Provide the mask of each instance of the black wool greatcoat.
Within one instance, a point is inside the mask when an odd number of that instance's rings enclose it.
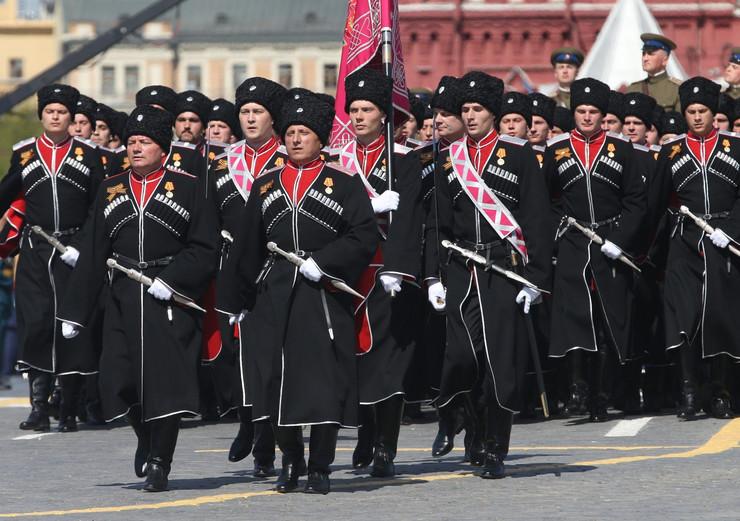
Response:
[[[363,184],[359,178],[326,164],[298,204],[294,204],[281,180],[284,167],[264,173],[254,184],[236,231],[235,241],[218,280],[217,291],[217,309],[228,314],[239,314],[244,308],[251,311],[241,323],[241,365],[253,406],[252,418],[257,419],[269,418],[279,426],[308,425],[330,423],[342,426],[357,426],[358,408],[356,342],[352,309],[353,296],[335,290],[326,283],[327,279],[340,280],[352,286],[369,262],[378,244],[376,224]],[[269,254],[265,246],[271,240],[284,250],[312,257],[324,274],[324,278],[316,284],[303,277],[296,266],[279,256]]]
[[[432,241],[427,241],[425,254],[430,266],[439,265],[437,251],[441,254],[442,277],[447,289],[446,304],[446,343],[438,404],[443,407],[459,394],[472,391],[481,377],[492,382],[493,397],[500,406],[511,411],[520,410],[521,390],[529,354],[525,317],[515,299],[521,288],[519,284],[446,250]],[[527,141],[507,136],[499,136],[481,174],[482,179],[512,214],[522,230],[527,247],[529,261],[520,274],[542,289],[550,287],[552,239],[547,192],[537,159]],[[436,170],[437,218],[429,221],[438,223],[440,241],[447,240],[469,249],[472,244],[488,245],[488,257],[501,267],[510,269],[513,247],[491,227],[464,191],[459,177],[453,169],[448,150],[440,159]],[[464,306],[470,298],[476,298],[482,319],[483,345],[473,345],[469,332],[472,325],[465,322]]]
[[[58,318],[85,327],[97,303],[107,270],[106,261],[111,257],[153,279],[158,278],[175,293],[193,301],[200,299],[215,273],[217,257],[216,208],[205,200],[201,183],[194,175],[166,170],[149,199],[141,209],[131,189],[133,172],[129,171],[106,179],[97,194],[91,222],[80,248],[80,259],[72,275]],[[147,288],[118,271],[110,271],[110,286],[105,294],[102,349],[100,364],[100,385],[104,417],[109,420],[125,415],[133,404],[141,404],[144,419],[148,421],[176,414],[196,414],[199,409],[197,369],[201,351],[201,331],[202,313],[170,301],[161,301],[148,294]]]
[[[639,249],[643,230],[647,224],[647,200],[645,184],[640,171],[635,164],[635,153],[628,139],[608,132],[601,147],[591,162],[591,169],[587,171],[573,148],[571,134],[563,134],[549,141],[545,153],[543,169],[549,184],[551,195],[556,201],[555,208],[562,217],[557,229],[558,243],[557,263],[554,275],[550,356],[561,357],[571,350],[578,349],[594,352],[599,350],[597,327],[599,315],[605,317],[603,327],[609,343],[615,346],[620,363],[633,357],[633,270],[618,260],[611,260],[602,253],[599,246],[574,227],[568,227],[565,220],[569,215],[587,227],[591,226],[602,239],[612,241],[629,256]]]
[[[679,347],[684,341],[699,342],[703,358],[724,354],[740,359],[740,332],[737,327],[737,304],[740,293],[740,259],[727,249],[717,248],[703,231],[689,218],[684,218],[674,212],[670,228],[671,235],[665,277],[665,299],[664,303],[667,349]],[[677,197],[679,206],[684,205],[696,215],[704,218],[712,227],[722,229],[737,248],[740,234],[740,137],[732,133],[719,131],[713,146],[705,158],[698,157],[688,148],[686,135],[681,135],[664,144],[658,158],[656,190],[650,192],[657,208],[666,209],[672,194]]]
[[[73,339],[63,339],[60,325],[55,319],[59,302],[69,282],[73,269],[59,259],[60,253],[41,237],[31,232],[31,226],[38,225],[50,235],[57,235],[62,244],[79,249],[84,233],[83,229],[95,194],[104,176],[104,172],[97,147],[87,140],[72,137],[72,143],[56,174],[51,173],[41,159],[35,137],[17,144],[14,148],[9,171],[0,184],[0,214],[4,213],[17,196],[22,196],[26,204],[25,226],[20,244],[20,253],[16,276],[16,303],[18,326],[18,365],[21,370],[33,369],[60,374],[89,374],[97,372],[98,362],[91,335],[87,331]]]

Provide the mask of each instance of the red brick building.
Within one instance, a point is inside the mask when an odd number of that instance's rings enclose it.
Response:
[[[503,78],[513,77],[511,83],[521,85],[522,77],[534,86],[553,82],[549,57],[552,50],[565,45],[578,47],[588,52],[616,0],[399,0],[401,30],[407,82],[409,86],[433,88],[442,74],[460,75],[469,70],[480,69]],[[720,75],[730,48],[740,44],[740,0],[645,0],[666,35],[678,43],[677,56],[689,76],[700,74],[715,77]],[[518,67],[526,74],[514,74]],[[639,60],[639,56],[631,57],[624,58]]]

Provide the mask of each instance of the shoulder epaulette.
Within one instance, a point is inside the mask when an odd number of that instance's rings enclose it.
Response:
[[[228,149],[214,157],[214,160],[223,159],[225,159],[228,155]]]
[[[86,139],[78,136],[74,136],[73,139],[86,145],[94,149],[98,148],[99,146],[98,144],[89,139]]]
[[[672,77],[669,76],[669,81],[673,82],[675,84],[680,86],[683,83],[682,80]]]
[[[528,143],[528,140],[504,134],[500,134],[499,139],[502,141],[518,145],[519,146],[523,146]]]
[[[15,151],[27,145],[35,142],[36,138],[37,137],[31,137],[20,141],[13,145],[12,150]]]
[[[411,148],[415,148],[425,143],[424,142],[424,141],[412,138],[407,138],[406,141],[406,146]]]
[[[538,152],[544,152],[545,150],[545,146],[541,145],[532,145],[532,149]]]
[[[629,138],[628,138],[622,134],[620,134],[613,132],[609,131],[605,134],[607,134],[607,136],[622,140],[622,141],[627,142],[631,142]]]
[[[287,155],[287,150],[285,146],[286,145],[279,145],[278,149],[277,147],[277,152],[283,154],[283,155]]]
[[[217,147],[228,148],[230,144],[222,142],[219,141],[209,140],[208,143],[209,146],[215,146]]]
[[[566,132],[548,140],[547,145],[548,147],[556,144],[562,141],[567,140],[570,138],[570,134]]]
[[[165,167],[165,170],[174,174],[185,176],[191,178],[195,178],[198,177],[194,175],[182,170],[170,168],[171,167]]]
[[[736,138],[740,137],[740,134],[733,132],[724,130],[720,130],[719,132],[718,130],[718,134],[731,137]]]
[[[650,150],[654,152],[660,152],[661,148],[663,148],[659,145],[655,144],[650,146]]]
[[[355,172],[345,167],[338,161],[335,161],[331,162],[327,162],[326,165],[333,169],[337,170],[350,176],[354,176]]]
[[[647,146],[641,145],[640,144],[632,143],[633,148],[644,152],[649,152],[650,150]]]
[[[175,140],[174,142],[173,140],[171,146],[175,147],[176,146],[177,146],[194,150],[197,148],[194,144],[187,142],[179,141]]]
[[[676,135],[676,136],[667,141],[663,143],[663,146],[683,139],[686,138],[686,134],[684,133],[682,134]]]
[[[405,155],[409,153],[412,149],[406,146],[396,143],[395,142],[393,151],[402,155]]]
[[[267,174],[280,170],[285,167],[283,166],[285,165],[281,166],[276,166],[263,172],[264,173],[260,174],[259,178],[261,178]]]

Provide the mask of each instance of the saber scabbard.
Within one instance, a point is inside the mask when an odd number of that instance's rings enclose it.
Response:
[[[40,226],[36,225],[31,227],[31,231],[43,238],[47,242],[59,252],[63,254],[67,252],[67,247],[65,246],[55,237],[46,233]]]
[[[580,231],[588,238],[595,243],[599,245],[603,245],[605,241],[593,230],[582,225],[573,217],[568,217],[568,225],[574,227]],[[621,254],[617,259],[639,273],[642,270],[636,265],[624,254]]]
[[[681,214],[685,215],[691,218],[696,224],[700,228],[708,235],[711,235],[715,230],[707,221],[691,212],[686,206],[681,206],[679,210]],[[740,250],[732,244],[728,244],[727,249],[735,255],[740,257]]]

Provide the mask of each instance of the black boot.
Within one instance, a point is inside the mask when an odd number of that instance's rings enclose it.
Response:
[[[460,416],[456,408],[451,403],[445,407],[438,409],[438,432],[434,440],[432,447],[432,455],[435,457],[440,457],[449,453],[454,447],[454,438],[461,426]]]
[[[330,483],[329,474],[323,472],[313,471],[308,474],[307,482],[304,489],[304,493],[327,495],[330,491]]]
[[[483,468],[480,477],[487,479],[499,479],[505,477],[505,471],[504,462],[509,450],[510,438],[513,418],[513,414],[499,407],[494,403],[489,403],[488,409],[486,431],[487,429],[486,453]]]
[[[242,460],[248,456],[252,451],[254,436],[254,426],[252,422],[251,407],[239,407],[238,411],[240,422],[239,430],[231,445],[228,456],[229,462],[237,462]]]
[[[61,391],[61,399],[59,419],[57,430],[62,433],[78,432],[76,419],[80,400],[80,392],[82,380],[82,376],[75,374],[59,376]]]
[[[605,393],[599,393],[592,396],[589,401],[589,422],[603,422],[608,420],[608,416],[607,407],[608,399]]]
[[[357,469],[366,467],[372,463],[373,459],[376,434],[376,413],[375,406],[365,405],[361,405],[359,411],[360,426],[358,430],[358,440],[352,456],[352,466]]]
[[[677,417],[682,419],[691,420],[696,417],[697,409],[697,403],[696,388],[692,381],[684,380],[682,384],[681,397],[681,402],[678,408]]]
[[[573,382],[569,388],[569,396],[564,411],[566,415],[571,416],[584,415],[587,411],[588,386],[583,382]]]
[[[397,449],[397,445],[403,413],[404,404],[402,395],[397,395],[376,404],[377,422],[377,444],[375,450],[372,469],[370,474],[374,477],[391,477],[395,475],[395,470],[394,461]]]
[[[53,377],[50,386],[50,396],[48,400],[49,415],[56,420],[59,420],[62,395],[61,385],[59,383],[58,378]]]
[[[146,479],[143,490],[149,492],[159,492],[168,490],[168,478],[179,431],[179,414],[149,422],[151,431],[151,450],[149,459],[147,464]]]
[[[149,460],[151,447],[151,434],[148,423],[142,421],[141,413],[141,409],[138,405],[131,408],[128,415],[128,419],[137,437],[137,446],[134,458],[134,467],[135,475],[141,478],[147,476],[147,461]]]
[[[275,468],[274,464],[275,458],[275,448],[276,442],[272,425],[266,421],[261,421],[254,424],[254,431],[255,435],[253,451],[254,463],[253,476],[262,479],[275,475]]]
[[[468,419],[468,424],[472,427],[470,437],[466,448],[471,466],[482,466],[485,461],[486,450],[485,441],[486,422],[485,407],[474,404],[471,396],[467,393],[466,395],[465,408]],[[467,431],[468,427],[466,424],[466,439],[468,438]]]
[[[722,393],[712,398],[710,409],[712,416],[719,419],[732,419],[734,416],[732,410],[730,396],[726,393]]]
[[[298,487],[298,481],[300,477],[305,474],[307,469],[306,465],[305,458],[301,458],[294,462],[289,460],[288,461],[284,456],[282,468],[277,480],[275,490],[280,493],[287,493],[295,491]]]
[[[275,490],[280,493],[287,493],[295,491],[298,487],[298,481],[301,475],[305,475],[307,471],[307,467],[304,454],[305,450],[302,431],[300,427],[280,427],[273,424],[273,429],[278,446],[283,454],[282,459],[282,468],[277,480]]]
[[[29,380],[29,393],[32,410],[27,419],[19,424],[20,430],[31,430],[44,432],[50,430],[49,419],[49,407],[48,403],[53,375],[40,371],[32,370],[28,372]]]
[[[105,425],[105,420],[103,414],[98,385],[98,374],[94,374],[83,377],[86,394],[84,402],[84,408],[86,415],[85,424],[92,426],[100,426]]]

